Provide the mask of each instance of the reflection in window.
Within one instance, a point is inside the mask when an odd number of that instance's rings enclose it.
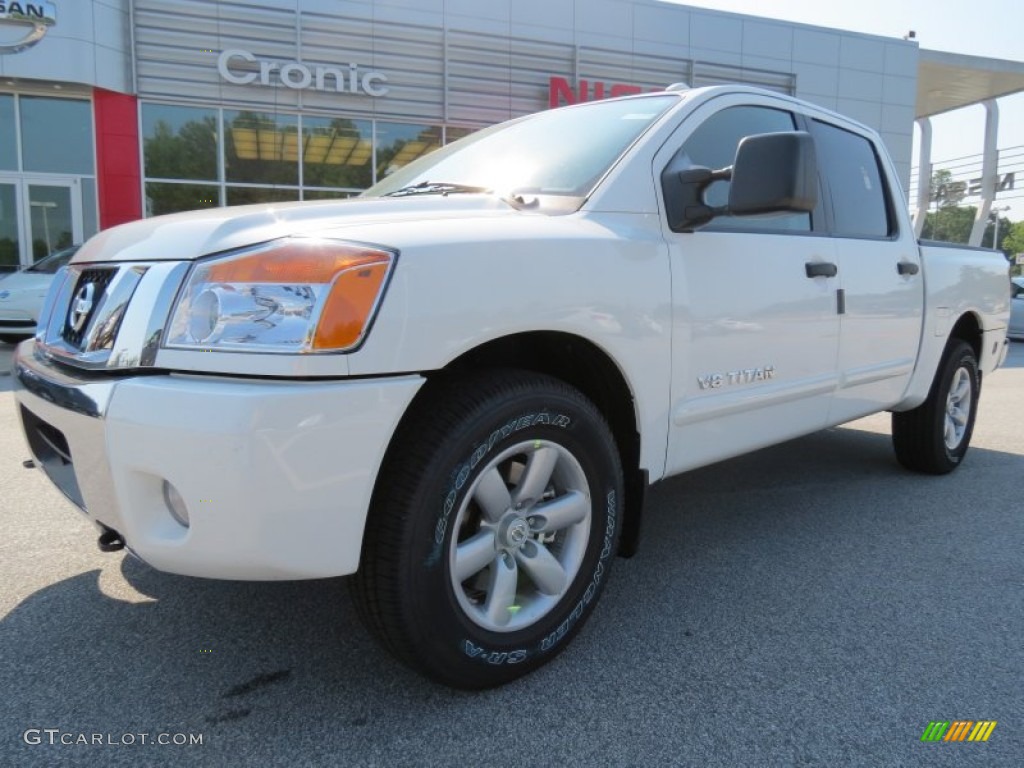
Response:
[[[219,205],[219,188],[213,185],[160,183],[149,182],[145,185],[146,195],[146,217],[192,210],[216,207]]]
[[[0,170],[18,171],[17,156],[17,145],[16,140],[14,95],[0,94]]]
[[[819,162],[825,167],[832,198],[835,235],[854,237],[885,237],[893,232],[888,214],[886,189],[880,174],[878,161],[871,143],[861,136],[822,122],[813,121],[812,128],[818,151]]]
[[[20,109],[23,170],[69,174],[94,174],[93,158],[94,154],[91,102],[80,100],[22,96],[20,100]]]
[[[299,200],[299,189],[262,188],[258,187],[227,187],[227,205],[231,206],[236,205],[295,201]]]
[[[372,185],[372,125],[369,121],[334,118],[303,117],[303,180],[305,185],[345,187],[364,189]]]
[[[293,115],[278,115],[245,111],[224,111],[224,122],[226,137],[226,148],[225,161],[227,181],[255,183],[298,185],[298,162],[297,117]]]
[[[790,112],[765,107],[737,106],[721,110],[702,122],[684,143],[679,152],[687,157],[691,165],[718,170],[732,165],[740,141],[748,135],[793,131],[796,127]],[[734,228],[765,230],[808,231],[812,228],[810,213],[739,217],[723,216],[716,219],[705,229]],[[704,198],[709,206],[724,206],[728,203],[729,182],[713,182],[705,191]]]
[[[142,121],[145,173],[147,177],[214,181],[218,179],[217,166],[217,117],[216,110],[165,105],[144,104],[142,108]]]
[[[39,184],[31,184],[27,187],[33,262],[37,261],[59,250],[73,245],[72,204],[70,187]]]
[[[376,160],[377,172],[377,179],[381,180],[395,171],[441,146],[441,128],[437,126],[428,126],[378,122],[376,128],[377,156]]]
[[[15,269],[20,262],[17,212],[16,207],[16,188],[14,184],[0,183],[0,274]]]
[[[360,193],[351,191],[339,190],[313,190],[305,189],[303,192],[303,200],[310,200],[346,199],[357,196]]]
[[[445,144],[449,144],[467,136],[476,131],[478,129],[465,127],[449,126],[445,130]]]

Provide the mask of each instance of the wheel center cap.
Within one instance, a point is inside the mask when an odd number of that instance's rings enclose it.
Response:
[[[529,526],[525,519],[521,518],[512,518],[505,528],[503,537],[508,547],[518,548],[529,538],[530,530]]]

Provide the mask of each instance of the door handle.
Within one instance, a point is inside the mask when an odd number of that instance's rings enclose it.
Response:
[[[919,265],[913,262],[904,262],[902,261],[897,263],[897,270],[899,275],[916,275],[919,271]]]
[[[821,277],[836,277],[838,270],[837,265],[829,262],[807,262],[805,265],[806,275],[808,278]]]

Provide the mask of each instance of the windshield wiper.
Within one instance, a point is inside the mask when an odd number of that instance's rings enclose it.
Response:
[[[485,193],[491,192],[490,188],[454,183],[425,181],[396,190],[382,196],[400,197],[404,196],[438,194],[443,195],[454,194],[462,194]]]

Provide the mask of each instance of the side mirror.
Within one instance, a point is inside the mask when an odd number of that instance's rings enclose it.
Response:
[[[738,145],[733,166],[718,170],[691,166],[681,167],[673,162],[661,175],[670,228],[674,231],[691,231],[722,215],[743,216],[774,213],[800,213],[813,211],[816,206],[818,185],[815,147],[810,133],[794,131],[746,136]],[[731,181],[728,205],[713,208],[704,201],[704,190],[715,181]]]
[[[749,136],[740,141],[735,158],[729,195],[728,213],[737,216],[787,212],[797,213],[814,211],[817,200],[817,173],[816,156],[813,138],[807,132],[787,132]]]

